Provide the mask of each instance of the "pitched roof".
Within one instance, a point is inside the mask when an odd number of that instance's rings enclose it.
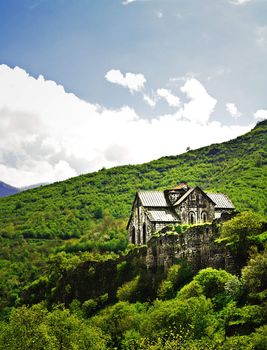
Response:
[[[225,209],[236,209],[231,201],[225,194],[221,193],[206,193],[211,200],[215,203],[215,210],[216,208]]]
[[[166,208],[170,207],[169,203],[168,203],[164,194],[164,192],[156,191],[142,191],[137,193],[140,199],[141,203],[144,207],[165,208]],[[215,208],[228,209],[233,209],[235,208],[232,202],[231,201],[225,194],[221,193],[208,193],[202,192],[208,196],[215,204]],[[197,187],[193,187],[195,188],[190,188],[182,197],[178,199],[178,201],[174,203],[174,206],[178,205],[184,201]]]
[[[179,218],[170,210],[166,208],[167,209],[163,209],[149,210],[146,212],[150,220],[150,221],[155,222],[180,222]]]
[[[174,206],[178,205],[184,201],[187,197],[188,196],[196,189],[194,188],[192,188],[188,190],[182,197],[178,199],[178,201],[174,203]]]
[[[167,202],[165,197],[164,192],[154,191],[145,191],[141,192],[138,192],[138,195],[140,199],[143,206],[146,207],[167,207],[169,206]]]

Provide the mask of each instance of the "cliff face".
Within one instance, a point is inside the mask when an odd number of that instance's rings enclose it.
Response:
[[[194,272],[207,267],[212,267],[218,269],[224,269],[231,273],[237,273],[233,259],[229,251],[226,250],[225,246],[219,244],[215,242],[219,235],[219,229],[215,222],[214,224],[209,224],[194,226],[182,234],[167,234],[157,237],[152,237],[147,244],[147,265],[148,269],[155,271],[159,269],[167,269],[178,261],[181,260],[186,260]]]
[[[212,224],[205,224],[197,226],[193,226],[183,233],[163,233],[158,236],[154,236],[147,242],[147,246],[136,247],[127,254],[104,260],[98,260],[92,259],[84,262],[78,265],[73,269],[65,269],[55,278],[50,277],[46,282],[42,280],[38,283],[35,283],[22,293],[21,300],[25,303],[32,304],[46,299],[51,303],[62,302],[68,305],[73,299],[77,299],[81,302],[91,299],[97,303],[98,307],[102,307],[106,303],[111,303],[116,301],[116,293],[119,287],[139,276],[138,288],[132,298],[132,302],[152,300],[156,298],[159,285],[166,276],[167,269],[174,264],[184,262],[190,267],[192,272],[196,273],[200,270],[207,267],[212,267],[218,269],[223,269],[235,275],[239,272],[233,259],[229,252],[223,244],[219,244],[215,242],[219,235],[220,226],[215,222]]]

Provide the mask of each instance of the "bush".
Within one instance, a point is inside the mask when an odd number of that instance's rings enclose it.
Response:
[[[88,299],[90,300],[86,300],[82,305],[82,308],[83,314],[85,317],[89,317],[94,313],[97,308],[98,305],[97,301],[93,299]]]
[[[135,300],[136,292],[138,291],[138,287],[140,278],[140,276],[136,276],[133,280],[130,281],[125,283],[120,287],[118,288],[117,292],[116,296],[117,295],[118,300],[123,301],[128,301],[130,302]]]
[[[248,251],[251,245],[255,244],[257,240],[256,237],[261,231],[263,228],[264,220],[262,216],[256,213],[250,212],[244,212],[237,215],[237,216],[223,224],[222,229],[221,239],[218,241],[224,241],[231,251],[236,256],[240,266],[244,265],[247,259],[248,255]]]
[[[202,295],[203,295],[203,289],[201,285],[197,281],[193,280],[182,288],[177,294],[177,298],[182,299],[188,299],[192,297],[198,297]]]
[[[158,293],[159,298],[164,299],[169,299],[175,297],[176,293],[176,291],[184,285],[191,278],[192,274],[191,269],[185,264],[175,264],[177,265],[172,265],[168,270],[166,279],[162,281],[162,282],[159,288]]]
[[[258,296],[261,300],[265,295],[265,299],[267,297],[266,293],[267,287],[267,248],[265,251],[259,254],[254,255],[249,261],[247,266],[242,270],[242,280],[250,295],[255,297]]]

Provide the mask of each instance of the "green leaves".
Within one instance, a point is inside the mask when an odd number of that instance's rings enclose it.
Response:
[[[225,222],[222,227],[222,232],[220,241],[225,243],[230,249],[240,263],[241,267],[245,263],[248,256],[248,251],[250,247],[258,242],[257,237],[261,232],[265,221],[263,217],[257,213],[249,212],[244,212],[239,214],[235,217],[229,221]]]
[[[17,309],[11,314],[9,324],[4,325],[0,331],[0,349],[3,350],[30,350],[53,350],[57,349],[80,350],[103,350],[107,349],[106,345],[107,339],[100,329],[94,327],[81,320],[77,317],[70,314],[69,310],[56,308],[50,312],[41,303],[30,308],[24,306]]]

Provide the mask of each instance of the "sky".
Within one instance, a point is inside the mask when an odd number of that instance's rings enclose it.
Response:
[[[177,155],[185,152],[188,147],[192,149],[232,139],[252,129],[257,122],[267,118],[267,0],[0,0],[0,180],[17,187],[38,183],[59,181],[81,174],[119,165],[142,163],[168,155]]]

